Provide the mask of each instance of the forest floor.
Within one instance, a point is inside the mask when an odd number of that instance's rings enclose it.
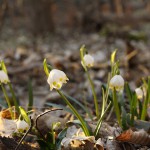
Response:
[[[23,32],[19,31],[16,32],[8,28],[4,28],[1,33],[0,40],[0,59],[4,61],[7,67],[9,76],[16,93],[17,97],[20,101],[20,105],[27,109],[28,99],[28,83],[30,78],[32,82],[34,99],[33,108],[38,112],[42,112],[50,108],[46,103],[50,102],[56,104],[64,104],[56,91],[50,91],[46,79],[47,81],[43,68],[43,61],[45,57],[48,63],[52,65],[55,68],[62,70],[67,74],[69,81],[63,88],[64,92],[79,100],[83,104],[83,99],[87,99],[90,105],[92,101],[92,93],[87,79],[81,64],[79,48],[84,44],[90,54],[94,57],[95,63],[94,67],[90,70],[90,74],[96,88],[96,92],[100,101],[101,97],[101,93],[100,86],[107,81],[108,72],[110,71],[110,58],[111,52],[118,48],[117,57],[120,61],[120,68],[121,74],[124,78],[131,85],[132,91],[141,84],[141,78],[146,77],[150,75],[150,26],[148,22],[135,28],[127,26],[107,25],[104,27],[97,33],[84,33],[74,32],[73,34],[65,32],[60,34],[53,34],[44,38],[39,37],[35,39]],[[1,105],[1,109],[6,106],[2,93],[0,97]],[[92,110],[95,104],[89,106]],[[3,142],[4,147],[8,144]],[[80,110],[82,114],[82,110]]]

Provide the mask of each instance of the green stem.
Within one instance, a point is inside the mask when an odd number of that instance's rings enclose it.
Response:
[[[108,99],[109,93],[109,88],[110,78],[110,74],[109,72],[108,77],[107,84],[106,91],[105,93],[103,86],[102,89],[102,96],[103,94],[102,101],[103,99],[102,103],[102,107],[101,116],[102,116],[106,107]]]
[[[8,105],[11,116],[12,120],[13,118],[13,114],[10,102],[6,91],[2,83],[1,86],[1,87],[5,97],[6,101]]]
[[[55,144],[55,131],[53,130],[53,126],[52,129],[52,136],[53,144]]]
[[[19,107],[16,96],[12,87],[12,86],[10,82],[8,84],[10,89],[10,93],[11,92],[14,103],[15,107],[18,113],[19,111]]]
[[[96,128],[94,132],[94,136],[96,137],[98,133],[100,128],[105,114],[111,105],[111,103],[110,101],[107,107],[103,113],[102,115],[101,113],[101,116],[99,120],[98,121]]]
[[[87,71],[85,70],[86,73],[91,87],[93,96],[94,97],[94,101],[96,113],[97,119],[99,116],[99,111],[98,102],[95,90],[94,85],[90,77],[88,70]]]
[[[117,99],[116,90],[114,87],[113,94],[113,99],[114,107],[117,119],[120,126],[121,126],[121,121],[120,112]]]
[[[150,77],[148,77],[148,81],[147,88],[146,97],[144,101],[142,112],[141,116],[141,120],[145,120],[147,113],[147,111],[148,105],[150,101]]]
[[[70,108],[74,114],[79,120],[81,122],[82,128],[86,136],[90,136],[90,134],[85,122],[78,112],[77,111],[71,104],[63,94],[61,91],[57,90],[57,91],[61,97],[62,97],[65,102]]]

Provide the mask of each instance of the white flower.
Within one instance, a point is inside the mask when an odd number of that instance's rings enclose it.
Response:
[[[19,120],[16,122],[17,128],[17,130],[20,132],[22,132],[29,129],[29,125],[23,120]]]
[[[5,85],[8,81],[9,83],[9,79],[7,74],[2,70],[0,70],[0,83],[5,83]]]
[[[143,94],[144,94],[141,88],[136,88],[135,91],[138,99],[142,99],[143,98]]]
[[[121,75],[115,75],[110,81],[110,85],[109,85],[111,89],[114,89],[115,87],[116,91],[121,91],[124,87],[124,80]]]
[[[48,78],[47,81],[50,86],[50,90],[54,89],[52,88],[59,89],[62,87],[63,83],[68,83],[65,81],[69,80],[64,72],[56,69],[53,69],[52,72],[51,70]]]
[[[84,60],[84,65],[88,67],[90,67],[94,66],[94,59],[91,55],[87,54],[86,55],[85,54],[83,58]],[[80,63],[83,65],[83,62]]]

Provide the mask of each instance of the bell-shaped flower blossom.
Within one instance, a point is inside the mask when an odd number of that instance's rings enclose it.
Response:
[[[141,88],[136,88],[135,91],[138,99],[142,99],[144,94]]]
[[[17,129],[20,133],[21,132],[25,131],[29,129],[29,125],[23,120],[21,120],[20,119],[16,122],[17,128]]]
[[[50,86],[50,90],[54,89],[52,88],[59,89],[60,89],[64,83],[68,83],[65,81],[69,80],[64,72],[57,69],[52,69],[54,70],[51,70],[48,78],[47,81]]]
[[[9,79],[7,74],[2,70],[0,70],[0,83],[5,83],[5,84],[9,82]]]
[[[110,85],[108,86],[112,89],[114,89],[115,87],[116,91],[120,91],[123,90],[124,86],[124,80],[121,75],[116,75],[113,77],[112,78],[110,81]]]
[[[91,55],[87,54],[85,54],[83,58],[84,60],[84,64],[81,60],[81,64],[86,66],[89,67],[89,68],[94,66],[94,59]]]

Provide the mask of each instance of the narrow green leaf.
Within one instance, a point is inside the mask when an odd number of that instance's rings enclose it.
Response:
[[[135,125],[134,124],[134,119],[136,115],[137,117],[137,97],[135,92],[134,91],[132,98],[131,109],[130,113],[131,111],[131,126]]]
[[[22,116],[26,122],[30,125],[30,119],[27,114],[25,110],[24,111],[24,107],[23,109],[20,105],[19,108],[19,109]]]
[[[94,132],[94,136],[96,137],[100,129],[104,116],[110,107],[111,106],[111,102],[109,102],[109,103],[103,114],[101,114],[101,116],[98,121],[96,127],[95,131]]]
[[[126,111],[123,106],[121,106],[121,110],[122,114],[121,113],[122,117],[122,126],[123,130],[126,130],[127,128],[127,115]]]
[[[43,64],[44,70],[47,77],[49,76],[49,70],[47,66],[47,62],[46,59],[44,59]]]
[[[126,81],[125,85],[125,89],[127,96],[129,100],[129,103],[131,103],[132,99],[132,92],[130,88],[128,83]]]
[[[111,64],[115,63],[115,59],[117,50],[116,48],[111,55]]]
[[[144,102],[142,110],[141,120],[145,120],[147,112],[147,108],[150,101],[150,77],[148,77],[148,86],[145,100],[144,101]]]
[[[7,69],[3,60],[1,62],[1,68],[7,75]]]
[[[47,142],[42,139],[37,139],[37,141],[40,146],[40,150],[56,150],[55,145],[50,142],[52,141]]]
[[[62,139],[66,136],[67,130],[67,128],[64,128],[58,135],[58,136],[56,140],[56,146],[58,150],[61,146],[61,143]]]

